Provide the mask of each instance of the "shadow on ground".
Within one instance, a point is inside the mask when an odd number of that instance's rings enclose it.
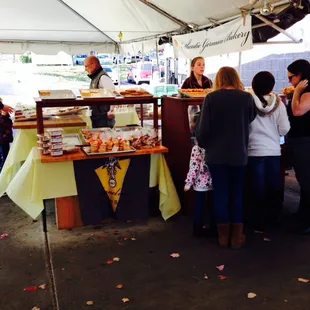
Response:
[[[171,310],[200,310],[291,309],[306,310],[310,309],[309,283],[299,283],[297,277],[310,278],[310,256],[309,237],[288,234],[283,227],[264,234],[247,233],[247,245],[241,250],[222,249],[218,246],[215,239],[194,239],[191,235],[191,223],[189,218],[181,216],[166,223],[158,218],[151,219],[146,223],[127,223],[115,222],[100,226],[58,231],[55,226],[53,214],[49,214],[48,236],[52,255],[59,307],[62,310],[98,309],[111,310],[127,309],[142,310],[164,309]],[[1,231],[10,233],[10,237],[0,241],[1,253],[0,287],[1,291],[0,310],[27,310],[36,305],[42,310],[52,309],[52,296],[49,289],[32,293],[23,292],[22,288],[33,283],[48,282],[47,270],[44,263],[43,238],[39,223],[34,223],[6,199],[1,204]],[[290,212],[297,207],[297,189],[293,183],[286,191],[285,206]],[[254,292],[258,296],[253,299],[247,299],[247,292]],[[180,253],[180,258],[171,258],[170,253]],[[215,266],[225,264],[224,270],[220,272]],[[222,281],[217,277],[221,274],[228,278]],[[119,261],[108,264],[114,257],[118,257]],[[129,303],[123,303],[121,298],[129,298]],[[94,305],[88,306],[86,301],[92,301]],[[115,288],[119,284],[124,286],[120,289]],[[268,237],[271,241],[264,241],[264,237]]]

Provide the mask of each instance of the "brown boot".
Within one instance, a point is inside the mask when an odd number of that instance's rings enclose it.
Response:
[[[228,224],[219,224],[217,225],[218,235],[218,241],[221,246],[223,246],[227,247],[229,243],[230,235],[230,225]]]
[[[236,249],[240,248],[244,245],[246,238],[244,234],[243,233],[243,224],[241,223],[232,223],[231,240],[231,247]]]

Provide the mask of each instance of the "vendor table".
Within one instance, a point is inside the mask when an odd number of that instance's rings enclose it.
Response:
[[[117,217],[125,219],[131,216],[130,212],[139,216],[136,209],[136,205],[130,202],[136,201],[144,216],[148,213],[140,208],[149,200],[148,193],[144,187],[151,188],[158,186],[159,196],[159,209],[165,220],[180,211],[180,203],[168,168],[163,155],[168,149],[162,146],[150,149],[137,150],[133,153],[109,155],[88,156],[81,151],[74,154],[55,157],[40,155],[36,148],[32,149],[27,158],[25,163],[15,175],[6,190],[9,197],[29,215],[35,218],[42,212],[46,231],[46,214],[44,206],[44,199],[56,198],[56,209],[58,228],[68,228],[78,226],[82,224],[92,224],[100,222],[112,209],[108,212],[110,203]],[[86,100],[47,100],[37,101],[37,133],[44,133],[44,123],[42,117],[42,108],[46,107],[111,104],[122,105],[136,103],[154,103],[154,127],[158,128],[157,97],[146,98]],[[124,163],[128,165],[123,172],[122,189],[116,194],[121,197],[115,206],[115,200],[111,201],[110,191],[105,188],[103,184],[108,178],[107,173],[101,172],[111,159],[118,164],[121,171]],[[88,203],[87,197],[93,198],[94,194],[98,194],[99,190],[99,197],[104,199]],[[90,178],[96,184],[92,187]],[[94,218],[94,213],[100,216]],[[93,210],[93,214],[88,209]]]
[[[40,213],[44,210],[44,205],[43,200],[60,197],[65,198],[58,201],[57,210],[57,219],[59,228],[71,228],[77,226],[80,222],[78,212],[76,195],[78,194],[74,170],[74,160],[83,160],[85,155],[81,153],[70,155],[74,157],[70,160],[69,155],[61,160],[56,161],[47,163],[47,156],[42,156],[42,163],[41,156],[35,147],[31,151],[26,161],[16,174],[8,186],[7,191],[8,196],[20,207],[33,218],[37,218]],[[150,157],[149,187],[152,188],[158,185],[159,193],[159,208],[164,219],[167,219],[177,213],[180,209],[180,204],[170,173],[164,158],[161,152],[167,152],[167,148],[159,147],[153,151],[154,153]],[[147,154],[137,151],[134,156],[142,156]],[[103,156],[98,156],[98,158],[104,158],[108,155]]]

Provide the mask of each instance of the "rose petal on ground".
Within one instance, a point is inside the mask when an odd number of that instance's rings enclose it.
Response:
[[[225,267],[225,265],[218,265],[220,266],[216,266],[216,267],[219,271],[223,271]]]
[[[124,246],[125,244],[121,242],[117,243],[121,246]]]
[[[284,300],[284,302],[288,303],[288,300]]]
[[[266,242],[271,242],[271,239],[270,238],[264,237],[263,241],[264,240]]]
[[[9,235],[6,233],[0,235],[0,240],[2,240],[6,238],[8,238]]]
[[[40,310],[40,308],[36,307],[34,307],[30,310]]]
[[[218,278],[221,280],[225,280],[228,278],[226,276],[222,275],[218,275]]]
[[[106,238],[103,236],[99,236],[100,241],[101,240],[104,240]]]
[[[29,286],[27,287],[26,287],[22,290],[29,292],[35,292],[37,290],[37,286]]]
[[[86,304],[89,305],[93,305],[95,303],[92,301],[87,301]]]
[[[120,258],[119,257],[115,257],[114,256],[113,261],[116,262],[120,261]]]
[[[131,238],[132,241],[136,241],[138,239],[134,238]]]
[[[46,288],[46,284],[43,284],[39,285],[39,288],[45,290]]]
[[[118,284],[116,287],[118,289],[120,289],[124,286],[122,284]]]
[[[128,303],[130,301],[129,298],[122,298],[123,303]]]
[[[180,254],[178,253],[174,253],[170,254],[170,257],[175,258],[179,258],[180,256]]]
[[[108,259],[107,264],[111,264],[115,261],[112,260],[109,260]]]
[[[304,283],[308,283],[310,280],[308,279],[302,278],[298,278],[298,281]]]
[[[209,279],[209,278],[205,273],[204,275],[204,279]]]
[[[250,299],[252,299],[256,297],[258,295],[254,294],[256,293],[250,292],[247,294],[247,298]]]
[[[126,241],[127,239],[128,241],[128,237],[127,237],[122,238]]]

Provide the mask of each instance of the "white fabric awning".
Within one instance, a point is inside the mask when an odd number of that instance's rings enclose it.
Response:
[[[0,0],[0,53],[22,53],[26,51],[30,51],[40,54],[55,54],[61,50],[70,54],[81,53],[86,53],[92,50],[111,53],[118,50],[119,36],[120,30],[123,35],[123,43],[127,44],[137,40],[145,40],[168,34],[175,34],[187,32],[190,27],[201,27],[217,20],[222,20],[240,14],[242,8],[250,9],[249,0],[193,0],[189,1],[177,0],[94,0],[89,1],[81,0]],[[262,7],[262,0],[254,1],[257,8]],[[278,3],[280,0],[267,0],[271,3]],[[280,2],[290,2],[281,0]]]

